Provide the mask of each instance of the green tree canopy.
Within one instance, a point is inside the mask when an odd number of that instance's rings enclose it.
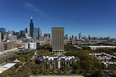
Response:
[[[62,70],[58,70],[58,73],[61,74],[62,74]]]
[[[67,74],[67,70],[65,69],[64,68],[64,73]]]
[[[41,69],[40,72],[43,73],[46,71],[43,69]]]
[[[52,72],[54,75],[55,71],[55,70],[54,71],[53,69],[49,71]]]

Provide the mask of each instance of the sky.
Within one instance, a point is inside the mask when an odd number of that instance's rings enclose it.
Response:
[[[106,37],[111,36],[112,38],[116,38],[116,0],[0,0],[0,28],[2,27],[7,29],[7,31],[9,30],[13,30],[17,32],[21,31],[19,30],[24,30],[24,28],[28,28],[28,32],[30,29],[30,20],[32,15],[34,26],[35,27],[41,27],[42,34],[46,33],[50,33],[51,35],[51,28],[54,27],[64,27],[65,29],[65,34],[67,34],[70,36],[74,35],[75,36],[79,36],[80,31],[82,35],[83,36],[87,36],[88,38],[88,35],[98,37]]]

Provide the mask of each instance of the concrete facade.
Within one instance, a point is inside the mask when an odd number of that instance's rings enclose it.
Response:
[[[64,27],[52,27],[52,52],[63,52],[64,50]]]
[[[7,40],[8,33],[6,32],[4,32],[3,35],[4,40]]]

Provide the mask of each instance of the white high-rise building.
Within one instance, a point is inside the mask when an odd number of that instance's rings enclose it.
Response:
[[[25,37],[27,38],[31,36],[30,35],[29,33],[25,33]]]
[[[8,33],[8,35],[13,35],[14,33],[14,31],[13,30],[9,30]]]
[[[79,34],[79,38],[80,40],[82,36],[81,35],[81,31]]]
[[[32,43],[28,42],[30,43],[25,43],[25,49],[29,49],[27,48],[32,49],[39,49],[39,43]]]

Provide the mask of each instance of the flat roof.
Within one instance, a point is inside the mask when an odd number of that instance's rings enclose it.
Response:
[[[16,64],[17,63],[8,63],[3,66],[0,66],[0,73],[1,73],[6,70],[10,68]]]
[[[88,46],[91,47],[116,47],[116,46]]]

